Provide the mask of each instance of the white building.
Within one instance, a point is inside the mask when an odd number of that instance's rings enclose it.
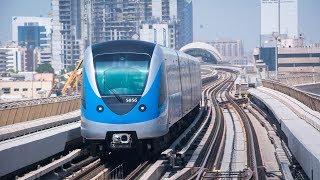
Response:
[[[244,52],[243,41],[241,40],[214,40],[206,43],[210,44],[216,48],[223,57],[224,61],[234,64],[246,64],[246,62],[244,58]]]
[[[143,24],[161,24],[165,23],[170,24],[175,23],[176,34],[175,37],[175,48],[179,50],[182,46],[192,42],[193,38],[193,27],[192,0],[131,0],[127,1],[109,0],[108,1],[104,0],[83,0],[84,4],[82,16],[84,26],[82,29],[83,34],[88,36],[86,39],[87,43],[91,44],[113,40],[128,39],[136,39],[136,37],[140,36],[139,32],[140,30],[139,26]],[[52,0],[57,1],[59,0]]]
[[[51,90],[53,86],[52,85],[52,81],[1,81],[0,88],[0,95],[1,99],[8,99],[6,100],[15,99],[15,100],[22,99],[33,99],[47,97]]]
[[[63,63],[63,59],[62,55],[63,53],[62,44],[62,35],[60,31],[62,30],[62,23],[60,23],[59,18],[59,1],[51,1],[51,9],[52,7],[51,15],[53,20],[52,23],[52,62],[51,64],[55,72],[58,72],[64,69]]]
[[[34,52],[35,62],[37,62],[37,64],[50,63],[52,62],[52,57],[51,48],[38,48],[34,49]]]
[[[176,20],[178,16],[178,1],[176,0],[152,0],[151,4],[152,8],[152,17],[161,21]],[[186,0],[184,0],[180,2],[184,2]],[[182,3],[181,4],[182,6]]]
[[[280,32],[282,38],[297,38],[299,34],[298,33],[298,0],[266,0],[261,0],[261,45],[265,47],[274,45],[275,41],[272,35],[273,32],[279,32],[279,1],[280,1]]]
[[[53,40],[52,45],[53,61],[52,66],[56,73],[63,69],[68,69],[73,67],[77,65],[77,61],[79,61],[82,56],[84,52],[84,46],[83,42],[81,38],[82,34],[81,17],[82,19],[81,12],[82,14],[81,8],[83,5],[83,1],[72,0],[51,0],[51,7],[52,9],[51,14],[53,21],[53,31],[52,36]]]
[[[4,72],[7,71],[12,70],[15,72],[22,71],[22,62],[21,51],[18,49],[20,48],[2,47],[4,48],[0,48],[0,72]]]
[[[175,48],[175,25],[173,24],[142,24],[140,27],[140,33],[139,31],[140,36],[140,40],[156,43],[166,47],[173,48]]]
[[[24,73],[19,73],[9,78],[6,78],[0,79],[1,83],[0,84],[0,99],[6,101],[16,100],[29,99],[34,99],[39,98],[48,97],[49,94],[53,86],[53,74],[49,73],[42,73],[26,72],[22,72]],[[16,78],[17,77],[24,77],[23,80]]]

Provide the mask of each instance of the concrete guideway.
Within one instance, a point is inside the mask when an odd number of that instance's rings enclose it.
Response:
[[[281,92],[290,96],[298,100],[312,109],[320,112],[320,99],[319,97],[315,97],[300,90],[296,88],[274,81],[266,80],[262,80],[262,82],[263,86],[277,91]]]
[[[270,89],[260,87],[256,89],[250,89],[248,92],[267,106],[274,115],[278,121],[281,126],[281,130],[283,131],[286,136],[288,140],[288,146],[292,153],[300,164],[309,178],[318,179],[320,178],[320,132],[313,126],[304,119],[295,113],[305,114],[306,112],[319,113],[315,117],[320,117],[320,112],[314,112],[310,109],[306,109],[302,108],[303,104],[284,94],[279,92],[274,92]],[[290,107],[286,106],[289,105]]]
[[[80,149],[76,149],[71,152],[64,157],[53,162],[47,165],[29,173],[25,175],[21,178],[18,178],[18,180],[22,180],[35,179],[39,178],[45,174],[50,173],[48,172],[52,171],[57,168],[60,167],[65,164],[69,162],[75,158],[80,155],[81,151]]]
[[[53,116],[59,115],[74,111],[79,109],[80,105],[80,96],[59,96],[61,97],[47,98],[30,100],[13,102],[4,103],[0,103],[0,127],[3,126],[19,123],[38,119]]]
[[[263,87],[259,87],[259,89],[277,99],[286,106],[290,108],[294,113],[302,119],[303,119],[312,126],[320,132],[320,113],[311,109],[310,108],[299,101],[285,94],[281,93],[281,96],[279,96],[279,92],[268,88]]]
[[[280,166],[278,165],[282,162],[277,161],[277,154],[276,150],[282,149],[281,146],[281,140],[279,144],[279,138],[275,139],[274,135],[272,130],[268,131],[266,129],[262,124],[261,122],[264,117],[260,115],[260,114],[256,112],[255,115],[259,116],[257,118],[252,114],[248,112],[247,113],[256,132],[260,133],[257,136],[258,141],[261,154],[263,163],[265,170],[267,173],[271,172],[278,176],[282,175],[280,171],[279,172]],[[279,179],[281,178],[274,177],[272,178],[269,179]],[[255,110],[251,109],[249,110],[253,111]],[[269,126],[271,125],[267,122]],[[273,144],[278,144],[274,146]],[[287,162],[288,164],[288,159]]]
[[[241,171],[247,167],[247,158],[246,139],[245,130],[239,116],[237,114],[234,109],[224,109],[223,111],[223,115],[226,122],[226,144],[225,146],[223,159],[221,163],[221,167],[220,170],[228,172],[229,171]]]
[[[12,139],[0,142],[0,177],[7,174],[42,160],[65,150],[66,143],[77,138],[81,138],[80,129],[80,121],[64,125],[33,133],[27,135]]]
[[[80,110],[76,110],[62,115],[52,116],[45,118],[43,118],[32,121],[23,122],[6,126],[2,127],[0,127],[0,141],[1,141],[14,138],[28,134],[46,129],[57,126],[63,125],[68,123],[75,122],[80,120]]]

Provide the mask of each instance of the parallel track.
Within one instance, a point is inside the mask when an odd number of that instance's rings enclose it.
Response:
[[[51,174],[47,169],[45,170],[39,169],[37,172],[39,173],[33,178],[39,178],[44,176],[49,178],[55,177],[58,179],[62,178],[71,179],[99,179],[99,176],[108,177],[114,168],[114,165],[108,165],[101,159],[88,156],[87,158],[83,158],[83,153],[80,153],[78,158],[78,156],[64,160],[63,157],[52,162],[47,164],[47,166],[53,166],[58,161],[59,167],[50,170]],[[208,120],[217,111],[219,115],[219,121],[213,120],[214,124],[214,133],[210,134],[211,143],[206,143],[206,147],[211,147],[207,149],[213,149],[212,147],[219,143],[214,143],[216,140],[221,138],[224,131],[223,128],[224,125],[223,120],[221,122],[221,114],[216,110],[220,109],[216,107],[213,109],[210,107],[207,114]],[[204,98],[202,103],[207,102],[211,103],[211,106],[215,105],[216,106],[218,105],[214,98],[213,94],[217,88],[221,88],[225,80],[218,80],[214,82],[216,83],[207,82],[204,88],[203,94]],[[150,165],[150,161],[145,161],[129,174],[126,179],[132,179],[136,178]],[[212,153],[207,152],[208,155],[203,155],[204,160],[202,160],[201,164],[207,164],[209,159],[212,158]],[[211,77],[207,77],[211,81],[214,79],[218,79],[216,75]],[[27,176],[22,176],[21,179],[23,179]],[[84,149],[80,151],[88,151]],[[81,159],[75,161],[73,159]],[[31,174],[35,172],[32,170]],[[65,156],[68,157],[68,154]]]
[[[214,167],[219,167],[219,163],[221,160],[223,151],[225,136],[225,128],[224,122],[219,105],[215,98],[216,95],[223,86],[230,80],[231,76],[222,73],[218,74],[219,79],[214,82],[204,84],[202,95],[203,95],[202,105],[204,105],[205,113],[204,117],[200,122],[198,126],[190,127],[194,129],[193,133],[182,134],[182,138],[176,140],[180,142],[174,142],[175,145],[180,144],[177,146],[172,146],[161,154],[170,159],[170,161],[174,167],[167,169],[167,171],[162,172],[163,178],[175,179],[180,178],[184,179],[193,176],[193,178],[201,178],[202,172],[205,170],[211,169]],[[152,165],[142,178],[158,179],[162,177],[153,177],[153,171],[157,171]],[[197,170],[190,175],[188,170],[184,171],[184,169],[190,169],[190,167],[197,167]],[[168,166],[165,160],[158,160],[154,165],[164,162],[164,166]],[[211,160],[215,158],[215,162]],[[150,176],[145,175],[150,173]],[[182,142],[178,140],[183,139]],[[184,174],[180,172],[187,172]],[[176,162],[178,166],[175,165]]]
[[[226,95],[226,97],[238,113],[240,117],[243,122],[246,133],[247,147],[247,158],[248,162],[247,163],[249,167],[252,171],[253,173],[252,178],[256,180],[258,180],[258,179],[257,158],[255,148],[256,150],[254,138],[254,133],[252,129],[253,129],[251,125],[248,117],[242,108],[236,103],[228,92]]]

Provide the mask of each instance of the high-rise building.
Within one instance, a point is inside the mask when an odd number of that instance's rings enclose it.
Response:
[[[52,23],[52,19],[43,17],[12,17],[12,40],[16,42],[18,46],[26,50],[20,51],[24,54],[21,69],[15,69],[21,71],[33,71],[37,68],[37,64],[41,62],[35,59],[34,52],[35,49],[46,50],[48,54],[48,59],[47,57],[46,62],[51,62],[51,43]]]
[[[87,33],[87,38],[89,43],[95,43],[107,41],[111,40],[132,39],[136,36],[138,36],[139,27],[140,23],[147,20],[147,16],[151,16],[151,0],[93,0],[89,1],[84,1],[84,17],[86,25],[84,28]]]
[[[192,22],[193,17],[192,2],[191,0],[161,0],[163,1],[156,0],[152,0],[152,19],[158,20],[160,22],[175,23],[176,30],[175,34],[176,38],[176,43],[175,49],[179,49],[183,46],[193,41],[193,20]]]
[[[227,60],[232,60],[239,59],[243,58],[244,54],[243,45],[243,41],[241,40],[216,40],[208,42],[207,43],[212,45],[213,46],[219,51],[222,56],[224,56],[224,60],[229,61]]]
[[[83,28],[86,34],[85,41],[90,44],[112,40],[129,39],[138,39],[140,36],[140,25],[145,24],[175,24],[175,48],[179,48],[188,43],[192,42],[193,37],[192,26],[192,2],[189,0],[90,0],[92,1],[84,0],[84,6],[82,10],[83,14],[84,24]]]
[[[140,40],[156,43],[166,47],[173,48],[175,48],[175,26],[174,22],[173,24],[161,23],[163,24],[143,24],[140,26],[140,30],[139,32],[140,36]]]
[[[12,40],[18,42],[18,45],[22,47],[27,47],[25,46],[32,47],[30,46],[37,47],[50,47],[51,39],[52,24],[52,20],[51,18],[41,17],[13,17],[12,20]]]
[[[53,58],[53,67],[55,71],[59,71],[63,69],[72,70],[76,65],[77,61],[79,61],[84,51],[84,48],[82,38],[82,34],[81,17],[82,19],[81,10],[83,5],[83,1],[73,0],[51,0],[52,8],[53,30],[53,40],[52,44]]]
[[[52,0],[51,3],[51,16],[53,20],[52,23],[52,62],[51,64],[55,72],[57,73],[64,69],[63,58],[63,51],[62,32],[61,34],[62,27],[62,23],[60,23],[59,16],[60,13],[59,8],[59,0]]]
[[[266,0],[261,0],[261,32],[260,36],[261,40],[261,46],[267,47],[274,46],[275,42],[274,38],[272,35],[273,31],[279,33],[279,18],[280,20],[280,33],[281,38],[297,38],[299,34],[298,33],[298,0]],[[279,16],[279,10],[280,12],[280,19]],[[280,8],[279,5],[279,1],[280,1]]]
[[[0,72],[12,71],[17,72],[22,70],[21,55],[19,48],[3,47],[1,48],[0,49]]]
[[[177,2],[177,38],[176,47],[179,49],[185,45],[189,43],[193,42],[193,20],[192,1],[190,0],[176,0]]]

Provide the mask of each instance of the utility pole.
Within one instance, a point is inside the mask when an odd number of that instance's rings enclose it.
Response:
[[[281,34],[277,32],[273,32],[272,35],[275,39],[275,79],[278,80],[278,39],[280,35]]]
[[[278,0],[278,30],[279,34],[281,34],[280,29],[280,12],[281,0]]]
[[[280,18],[280,14],[281,0],[278,0],[278,33],[274,33],[272,34],[275,39],[276,43],[275,41],[275,74],[276,72],[275,77],[275,79],[278,80],[278,44],[279,38],[281,35],[281,29],[280,27],[281,23]]]

